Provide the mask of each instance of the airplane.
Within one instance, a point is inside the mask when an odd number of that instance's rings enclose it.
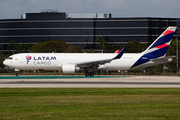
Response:
[[[166,56],[166,53],[172,40],[172,38],[174,34],[177,27],[175,26],[169,26],[148,48],[144,51],[140,53],[124,53],[126,49],[126,47],[122,49],[119,53],[21,53],[12,55],[3,61],[3,64],[7,66],[15,69],[16,75],[17,76],[19,76],[19,71],[22,70],[37,70],[41,69],[46,70],[61,70],[64,74],[73,73],[80,70],[80,69],[84,69],[86,71],[85,75],[88,76],[94,76],[93,70],[130,70],[157,65],[167,63],[172,61],[173,56]]]

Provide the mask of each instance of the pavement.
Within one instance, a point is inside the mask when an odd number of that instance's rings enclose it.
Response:
[[[92,77],[78,76],[17,76],[19,77],[13,76],[0,76],[0,88],[180,88],[180,77],[176,76],[96,76]]]

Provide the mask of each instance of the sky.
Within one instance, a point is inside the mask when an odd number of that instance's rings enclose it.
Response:
[[[75,13],[111,13],[113,18],[114,17],[132,17],[130,16],[137,17],[157,17],[180,18],[180,11],[179,13],[180,5],[180,0],[0,0],[0,19],[19,19],[23,14],[30,13],[40,13],[42,10],[47,9],[57,10],[58,12]]]

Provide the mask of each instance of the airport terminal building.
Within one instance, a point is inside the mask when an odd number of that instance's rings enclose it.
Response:
[[[180,19],[176,18],[156,18],[144,17],[114,18],[109,14],[72,14],[45,11],[40,13],[28,13],[24,15],[19,19],[4,19],[0,20],[0,50],[6,50],[8,45],[11,40],[17,43],[24,44],[28,42],[32,44],[52,40],[63,40],[68,44],[72,44],[80,46],[85,49],[85,48],[92,49],[96,49],[97,47],[96,39],[100,36],[104,37],[108,44],[125,44],[130,41],[135,40],[140,42],[149,44],[156,38],[169,26],[179,26],[174,36],[176,37],[180,36],[180,29],[179,31],[180,23]]]

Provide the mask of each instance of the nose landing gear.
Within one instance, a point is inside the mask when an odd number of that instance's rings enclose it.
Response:
[[[17,76],[21,75],[19,73],[19,69],[15,69],[16,76]]]
[[[16,75],[17,76],[21,75],[17,72]]]

